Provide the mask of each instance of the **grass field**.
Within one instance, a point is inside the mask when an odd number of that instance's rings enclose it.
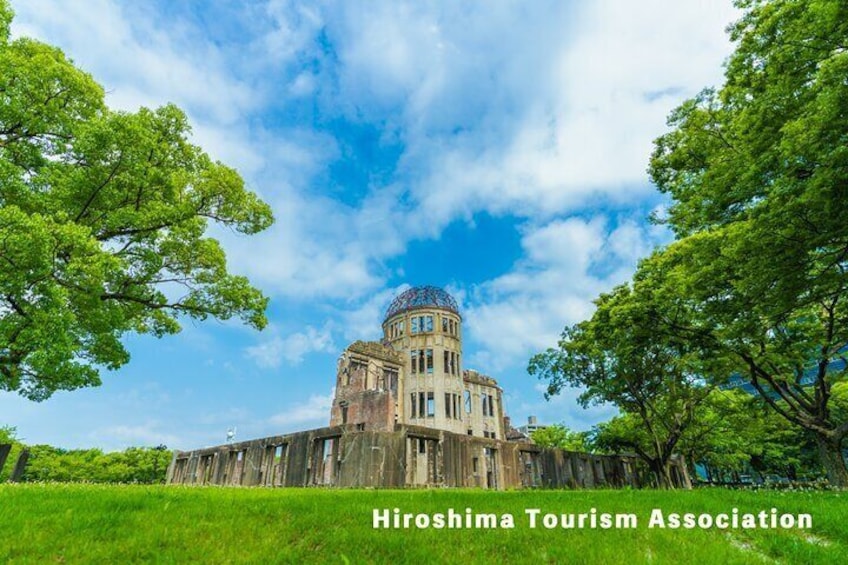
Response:
[[[716,489],[682,492],[634,491],[540,491],[496,492],[461,490],[409,490],[405,491],[134,486],[107,486],[56,484],[0,485],[0,563],[409,563],[424,564],[445,562],[490,563],[848,563],[848,492],[747,492]],[[736,507],[740,513],[776,509],[781,513],[810,513],[813,520],[811,529],[648,529],[651,510],[659,507],[667,513],[723,513]],[[398,508],[405,513],[445,513],[450,507],[464,516],[466,511],[514,515],[514,529],[373,529],[373,509]],[[526,508],[539,508],[543,514],[586,513],[593,507],[600,513],[633,513],[639,518],[636,529],[545,529],[539,517],[536,529],[530,528]]]

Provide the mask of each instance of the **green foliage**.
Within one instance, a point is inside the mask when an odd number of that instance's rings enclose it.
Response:
[[[0,444],[6,444],[13,443],[17,442],[17,434],[16,427],[4,425],[5,426],[0,426]]]
[[[549,447],[558,448],[569,451],[580,452],[590,452],[588,441],[588,432],[578,432],[571,430],[563,424],[554,424],[536,430],[531,433],[531,438],[534,443],[542,447]]]
[[[805,431],[788,423],[760,399],[738,390],[714,390],[700,407],[698,417],[682,437],[678,448],[689,464],[699,463],[705,467],[711,480],[736,480],[740,474],[749,474],[753,471],[761,476],[774,474],[795,479],[800,477],[815,478],[821,476],[821,468],[813,454],[811,438]]]
[[[30,448],[31,456],[22,480],[29,482],[38,481],[110,483],[141,483],[148,484],[163,483],[172,454],[164,445],[154,448],[143,448],[133,447],[120,452],[104,453],[98,449],[76,450],[65,450],[46,445],[35,445]]]
[[[650,449],[651,439],[644,424],[638,416],[632,413],[625,412],[595,426],[592,431],[591,436],[592,445],[598,453],[633,453],[638,445],[640,450]]]
[[[834,206],[844,194],[845,166],[848,150],[844,143],[847,95],[843,84],[848,57],[844,44],[848,33],[848,6],[839,0],[748,0],[737,3],[747,10],[740,21],[732,27],[731,36],[738,44],[728,63],[725,84],[719,91],[708,89],[673,112],[668,122],[675,129],[657,140],[650,171],[659,189],[675,199],[667,220],[680,236],[734,222],[777,214],[792,222],[785,228],[806,238],[819,229],[822,242],[845,229]],[[805,219],[815,221],[810,226],[790,213],[806,210]]]
[[[21,452],[24,447],[22,443],[18,440],[16,428],[12,426],[0,426],[0,444],[11,444],[11,449],[8,455],[5,463],[2,469],[0,469],[0,483],[8,481],[14,469],[16,463]]]
[[[649,171],[659,189],[674,199],[665,221],[678,234],[678,241],[646,263],[649,271],[664,273],[652,282],[663,291],[685,297],[697,304],[691,332],[711,344],[704,357],[718,354],[733,361],[732,371],[712,374],[718,379],[735,371],[747,377],[773,409],[790,422],[813,433],[821,449],[822,460],[833,484],[848,485],[848,472],[840,452],[848,430],[848,421],[831,408],[835,385],[846,380],[848,369],[828,370],[830,362],[844,357],[848,340],[848,227],[844,213],[848,192],[848,50],[848,4],[840,0],[740,0],[745,12],[730,34],[738,45],[727,66],[725,83],[719,90],[706,90],[674,111],[668,121],[673,130],[657,140]],[[798,385],[809,369],[815,370],[815,382],[810,387]]]
[[[6,0],[0,2],[0,215],[0,390],[15,391],[34,400],[43,400],[55,392],[100,384],[99,369],[116,369],[130,360],[120,338],[130,331],[161,336],[179,331],[178,318],[240,318],[257,329],[264,327],[267,299],[243,277],[227,273],[225,255],[217,241],[205,235],[209,220],[244,234],[258,233],[273,222],[270,208],[248,189],[236,171],[211,159],[198,147],[189,143],[190,127],[184,113],[172,105],[130,113],[110,111],[104,104],[102,88],[87,74],[76,68],[59,49],[25,38],[7,40],[11,11]]]
[[[13,12],[10,5],[6,2],[0,2],[0,44],[4,44],[8,41],[10,24],[13,18]]]
[[[615,404],[624,414],[609,425],[626,427],[628,433],[616,433],[620,446],[635,452],[649,464],[660,485],[671,486],[668,463],[681,436],[694,420],[699,406],[711,389],[700,375],[715,364],[713,360],[705,361],[692,354],[693,347],[689,335],[678,335],[672,330],[687,320],[688,312],[682,305],[669,302],[666,296],[655,294],[651,288],[637,284],[620,286],[596,300],[597,309],[591,319],[565,329],[558,347],[534,356],[530,362],[527,372],[549,382],[547,396],[557,394],[564,386],[583,387],[579,400],[583,406],[605,402]]]
[[[132,447],[120,452],[105,453],[99,449],[85,449],[67,450],[47,445],[26,445],[17,439],[16,428],[9,426],[0,426],[0,444],[9,443],[13,446],[4,469],[0,474],[0,482],[7,481],[22,449],[29,449],[30,455],[21,480],[25,482],[41,481],[107,483],[134,483],[151,484],[164,483],[167,469],[172,457],[172,452],[163,445],[151,448],[143,447]]]

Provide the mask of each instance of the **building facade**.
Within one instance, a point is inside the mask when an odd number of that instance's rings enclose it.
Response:
[[[530,437],[532,433],[538,430],[547,428],[548,426],[544,424],[539,424],[535,415],[529,415],[528,418],[527,424],[517,427],[516,430],[521,433],[528,437]]]

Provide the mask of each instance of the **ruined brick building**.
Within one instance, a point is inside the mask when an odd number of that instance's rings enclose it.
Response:
[[[462,319],[455,301],[445,290],[434,287],[415,287],[397,296],[388,309],[384,318],[382,343],[356,342],[347,348],[339,360],[335,397],[329,425],[352,426],[358,430],[392,431],[397,424],[406,424],[493,439],[505,439],[502,392],[495,380],[472,370],[462,369]]]
[[[353,342],[340,356],[337,367],[335,394],[329,417],[329,427],[186,452],[176,452],[168,471],[168,483],[282,486],[309,486],[313,485],[367,487],[440,486],[473,486],[486,488],[630,486],[637,487],[650,483],[648,472],[636,457],[621,455],[596,455],[541,448],[524,439],[517,441],[504,412],[502,390],[495,380],[474,370],[463,369],[462,318],[455,299],[439,287],[414,287],[397,296],[384,314],[382,342]],[[678,485],[687,486],[689,481],[683,461],[677,461],[672,471]]]

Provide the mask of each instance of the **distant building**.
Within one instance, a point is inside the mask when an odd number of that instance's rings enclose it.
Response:
[[[516,429],[523,434],[529,438],[533,432],[540,429],[544,429],[548,427],[548,425],[542,424],[538,424],[536,416],[532,415],[528,417],[528,423],[525,425],[517,427]]]

